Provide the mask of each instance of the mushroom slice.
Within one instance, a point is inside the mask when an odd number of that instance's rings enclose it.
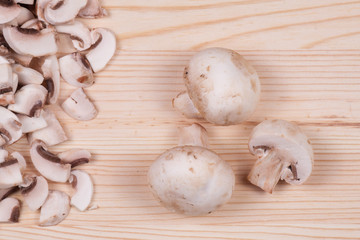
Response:
[[[82,23],[78,21],[74,21],[74,22],[70,24],[58,25],[55,27],[57,31],[57,32],[62,33],[68,34],[71,38],[74,46],[77,50],[82,51],[86,50],[86,49],[90,48],[92,41],[89,29]]]
[[[41,68],[45,79],[43,83],[43,85],[48,91],[48,93],[46,101],[47,104],[54,104],[57,102],[60,91],[60,76],[59,63],[57,57],[53,55],[53,56],[46,57],[43,64]]]
[[[14,90],[17,90],[13,88],[14,84],[13,80],[14,80],[13,76],[14,77],[10,64],[0,64],[0,105],[5,106],[9,104],[14,103]]]
[[[35,70],[34,69],[25,67],[19,64],[14,64],[12,67],[13,71],[18,75],[19,83],[21,85],[33,84],[37,84],[39,85],[43,82],[44,78],[42,74]]]
[[[56,225],[63,221],[68,215],[70,211],[70,200],[69,196],[65,193],[60,191],[49,191],[48,197],[47,198],[45,202],[41,208],[39,225],[42,226],[51,226]]]
[[[99,0],[88,0],[87,5],[79,12],[78,16],[84,18],[100,18],[108,15],[106,10],[102,8],[100,3]]]
[[[98,38],[92,50],[91,50],[86,54],[86,58],[87,58],[92,68],[95,73],[100,71],[105,68],[105,67],[111,59],[115,53],[116,49],[116,37],[114,33],[107,29],[101,28],[97,28],[92,31],[92,35],[98,35]]]
[[[71,117],[77,120],[84,121],[86,121],[91,120],[95,118],[97,114],[97,111],[94,105],[87,96],[84,92],[82,88],[79,88],[72,93],[70,97],[63,102],[62,107],[65,112]]]
[[[312,171],[314,159],[313,155],[313,151],[308,139],[298,126],[292,123],[282,120],[267,120],[264,121],[254,128],[250,136],[249,145],[250,152],[258,158],[256,162],[248,176],[248,180],[253,184],[261,188],[265,191],[271,193],[280,179],[285,181],[293,185],[299,185],[306,181],[310,175]]]
[[[21,25],[26,22],[32,19],[34,19],[34,16],[31,11],[26,8],[22,7],[20,7],[20,11],[21,10],[18,16],[13,20],[9,23],[8,24],[13,26],[17,26]]]
[[[46,30],[39,31],[35,29],[26,29],[18,27],[12,27],[8,26],[3,29],[3,34],[6,41],[9,45],[15,52],[19,54],[35,56],[35,57],[49,55],[53,55],[57,53],[57,46],[55,38],[55,33],[52,31],[44,31]]]
[[[71,172],[71,176],[69,180],[69,181],[76,190],[76,192],[71,198],[71,205],[76,207],[79,211],[85,211],[89,206],[91,202],[93,194],[93,185],[92,181],[90,177],[86,172],[79,170],[75,170]]]
[[[73,168],[78,166],[82,164],[89,163],[89,162],[91,158],[91,154],[89,151],[80,149],[71,149],[73,150],[66,151],[59,154],[58,155],[58,156],[61,160],[61,162],[71,164],[72,169]]]
[[[15,0],[17,4],[18,3],[28,5],[33,5],[35,0]]]
[[[66,23],[73,20],[77,15],[81,9],[85,7],[87,3],[87,0],[79,0],[75,1],[71,0],[51,0],[46,6],[44,10],[44,14],[46,21],[53,25],[56,25]]]
[[[85,88],[94,85],[94,78],[92,70],[90,64],[87,60],[85,56],[80,53],[72,53],[74,54],[67,55],[59,59],[59,62],[61,75],[66,82],[73,86],[78,87]]]
[[[1,56],[0,57],[0,65],[5,64],[11,64],[9,62],[5,57]]]
[[[172,104],[175,109],[182,113],[185,117],[193,119],[203,118],[202,117],[200,113],[196,108],[190,98],[186,91],[180,93],[173,99]]]
[[[5,161],[8,157],[8,151],[4,149],[1,149],[0,147],[0,163],[6,162]]]
[[[1,201],[7,198],[11,195],[15,193],[19,190],[19,187],[18,186],[14,186],[9,188],[4,189],[0,189],[0,201]]]
[[[14,223],[19,221],[20,211],[20,203],[18,199],[12,198],[6,198],[0,202],[0,222],[3,223],[10,223],[10,222]]]
[[[0,147],[1,147],[5,145],[10,145],[18,140],[19,140],[22,135],[21,124],[18,119],[16,115],[7,109],[3,107],[0,107]]]
[[[21,114],[17,114],[17,118],[18,117],[20,122],[22,125],[22,131],[25,135],[25,133],[30,133],[44,128],[48,126],[47,122],[46,121],[43,116],[40,115],[39,117],[31,117]]]
[[[44,204],[49,192],[48,187],[48,183],[44,177],[40,176],[28,176],[24,177],[27,178],[29,182],[29,183],[27,187],[22,188],[21,192],[24,198],[24,200],[28,206],[32,211],[36,211],[37,210]]]
[[[65,164],[61,163],[61,159],[54,154],[48,151],[47,150],[45,143],[39,140],[37,140],[32,143],[31,147],[30,152],[31,159],[35,167],[40,174],[46,178],[52,181],[57,182],[66,182],[69,178],[70,174],[71,166],[70,164]]]
[[[0,164],[0,188],[9,188],[21,184],[23,180],[20,168],[20,165],[16,159],[12,158],[10,158]]]
[[[46,26],[45,22],[38,19],[32,19],[22,24],[21,28],[28,29],[34,29],[40,31],[46,28],[48,26]]]
[[[37,118],[40,114],[40,111],[43,107],[46,100],[47,94],[47,90],[43,86],[36,84],[30,84],[23,86],[20,90],[16,92],[15,97],[15,103],[8,106],[8,109],[12,111],[17,113],[24,114],[31,117],[37,116]]]
[[[21,7],[19,5],[18,6],[14,0],[0,0],[0,24],[8,23],[9,22],[13,20],[19,15],[21,11]]]

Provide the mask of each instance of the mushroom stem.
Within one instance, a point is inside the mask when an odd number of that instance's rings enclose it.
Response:
[[[209,144],[208,143],[208,139],[207,132],[205,128],[199,124],[195,123],[190,126],[184,127],[179,129],[179,146],[198,146],[208,148]]]
[[[202,117],[200,113],[196,107],[194,105],[187,92],[186,91],[182,91],[184,92],[180,92],[172,101],[172,104],[174,108],[184,115],[186,117],[192,119],[198,119],[202,118]]]
[[[248,176],[248,180],[253,184],[259,187],[265,191],[271,193],[280,179],[282,174],[283,169],[287,167],[286,162],[282,160],[275,150],[269,149],[264,149],[262,155],[260,155],[254,166],[251,170]]]

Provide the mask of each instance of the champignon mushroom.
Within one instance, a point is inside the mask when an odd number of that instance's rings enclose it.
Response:
[[[14,151],[16,152],[13,152],[10,154],[11,158],[16,159],[18,161],[19,165],[21,171],[26,169],[27,163],[26,165],[26,161],[25,159],[21,153]]]
[[[36,0],[35,7],[35,11],[38,19],[45,22],[46,20],[45,21],[44,10],[45,8],[51,0]]]
[[[6,198],[0,202],[0,223],[14,223],[19,221],[20,211],[20,203],[18,199],[12,198]]]
[[[5,145],[10,145],[18,140],[19,140],[22,135],[21,124],[18,119],[16,115],[7,109],[3,107],[0,107],[0,147],[1,147]]]
[[[80,10],[86,6],[87,2],[87,0],[79,0],[75,1],[71,0],[51,0],[46,6],[44,9],[44,14],[46,21],[53,25],[63,24],[71,21],[76,17]]]
[[[35,70],[34,69],[25,67],[19,64],[15,64],[12,66],[13,72],[15,72],[18,76],[20,86],[21,85],[33,84],[37,84],[39,85],[43,82],[44,78],[42,74]]]
[[[70,97],[65,100],[62,105],[61,105],[64,111],[71,117],[77,120],[84,121],[86,121],[91,120],[95,118],[97,114],[97,111],[94,105],[87,96],[84,92],[82,88],[79,88],[72,93]]]
[[[99,0],[88,0],[87,5],[82,9],[80,11],[78,15],[79,17],[86,18],[100,18],[104,16],[107,16],[107,14],[106,10],[102,8],[100,3]]]
[[[45,178],[41,176],[26,176],[25,179],[27,179],[28,183],[26,187],[22,188],[21,193],[24,198],[25,202],[32,211],[36,211],[37,210],[44,204],[49,192],[48,188],[48,184]]]
[[[14,19],[9,23],[7,24],[14,26],[19,26],[28,21],[35,18],[31,11],[26,8],[22,7],[20,7],[20,12],[16,18]]]
[[[86,54],[86,58],[87,58],[92,68],[92,69],[95,73],[100,71],[105,68],[105,67],[111,59],[115,53],[116,49],[116,37],[114,33],[107,29],[102,28],[98,28],[93,30],[91,34],[97,36],[97,40],[96,42],[90,51]]]
[[[22,125],[22,131],[24,134],[33,132],[44,128],[48,126],[47,122],[46,121],[43,116],[40,115],[39,117],[31,117],[21,114],[17,114],[17,118],[18,117],[20,122]]]
[[[35,140],[31,145],[30,153],[31,159],[35,167],[40,174],[46,178],[52,181],[57,182],[66,182],[69,178],[70,174],[71,166],[70,164],[62,164],[61,159],[54,154],[48,151],[45,143],[39,140]]]
[[[74,168],[78,166],[89,162],[91,158],[91,154],[89,151],[81,149],[71,149],[71,150],[63,152],[58,154],[58,156],[61,160],[61,162],[71,164],[71,168]]]
[[[94,85],[94,78],[92,70],[90,64],[86,58],[83,54],[77,52],[63,57],[59,59],[60,70],[62,78],[68,83],[73,86],[81,88],[85,88]]]
[[[54,104],[57,102],[60,91],[60,76],[59,63],[57,57],[53,55],[45,58],[42,67],[41,67],[43,75],[45,79],[43,83],[43,86],[47,89],[48,93],[46,101],[47,104]]]
[[[19,190],[19,187],[17,186],[13,186],[13,187],[2,189],[0,189],[0,201],[1,201],[7,198],[11,195],[15,193]]]
[[[253,184],[261,188],[265,191],[271,193],[280,179],[285,181],[293,185],[299,185],[305,182],[311,174],[313,165],[313,151],[308,139],[299,127],[292,123],[282,120],[267,120],[264,121],[254,128],[250,136],[249,145],[250,152],[258,158],[256,162],[248,176],[249,181]]]
[[[19,185],[23,181],[19,163],[16,159],[12,158],[10,158],[0,164],[0,189],[3,188],[8,188]]]
[[[200,113],[196,108],[192,102],[188,94],[185,91],[180,93],[173,99],[172,104],[175,109],[184,114],[185,117],[193,119],[199,118],[203,118],[202,117]]]
[[[35,57],[49,55],[53,55],[57,53],[57,46],[55,38],[55,34],[53,31],[46,29],[39,31],[35,29],[25,29],[25,28],[6,26],[3,30],[3,34],[6,41],[9,45],[15,52],[19,54],[35,56]]]
[[[178,106],[178,104],[174,105],[177,109],[182,111],[185,116],[196,116],[195,107],[206,120],[217,125],[227,125],[238,124],[249,118],[254,111],[259,100],[260,92],[260,82],[257,74],[254,68],[240,55],[234,51],[222,48],[210,48],[202,51],[194,55],[185,69],[184,74],[184,80],[189,97],[194,105],[192,106],[184,95],[179,95],[183,99],[175,99],[174,102],[178,101],[187,103],[187,108]]]
[[[4,63],[0,65],[0,105],[5,106],[9,104],[14,103],[14,91],[16,88],[14,89],[14,81],[14,77],[10,64]]]
[[[21,25],[21,28],[28,29],[34,29],[40,31],[46,28],[47,27],[45,23],[46,22],[44,22],[40,20],[35,18],[36,19],[31,19],[27,21]]]
[[[70,201],[69,197],[66,193],[59,191],[50,191],[47,198],[45,202],[41,208],[39,225],[42,226],[53,226],[58,224],[64,220],[68,215],[70,211]]]
[[[40,111],[43,107],[46,100],[47,94],[48,93],[46,89],[42,85],[34,84],[30,84],[23,86],[20,90],[16,92],[15,97],[15,103],[8,106],[8,109],[14,112],[26,115],[32,117],[36,116],[37,118],[40,114]]]
[[[52,113],[50,109],[44,109],[42,112],[41,117],[43,117],[47,123],[47,127],[35,131],[28,134],[28,141],[31,145],[34,140],[40,140],[44,142],[47,146],[51,146],[56,145],[65,141],[68,139],[61,125],[57,119],[54,113]]]
[[[90,177],[86,172],[79,170],[73,170],[70,177],[69,181],[76,190],[76,192],[71,198],[71,205],[76,207],[79,211],[85,211],[89,206],[90,205],[93,194],[93,185],[92,181]]]
[[[54,26],[59,33],[64,33],[70,35],[71,38],[74,46],[78,51],[83,51],[89,48],[90,48],[92,41],[89,29],[82,23],[78,21],[74,21],[73,23]]]
[[[19,15],[21,11],[21,7],[19,5],[18,6],[14,0],[0,0],[0,24],[8,23],[9,22],[13,20]]]
[[[235,182],[234,174],[230,166],[215,153],[200,145],[206,144],[204,133],[204,129],[199,125],[193,125],[192,127],[183,129],[184,139],[180,139],[180,143],[186,145],[173,148],[160,155],[156,161],[151,166],[148,173],[148,179],[151,191],[158,200],[170,210],[189,215],[203,215],[211,213],[227,202],[231,197]],[[198,136],[202,136],[203,140],[194,140]],[[191,146],[193,144],[198,146]]]

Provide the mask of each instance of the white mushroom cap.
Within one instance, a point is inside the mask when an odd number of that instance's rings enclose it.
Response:
[[[28,182],[29,180],[29,185],[21,190],[25,202],[32,211],[36,211],[37,210],[44,204],[49,192],[47,180],[41,176],[27,176]]]
[[[210,122],[219,125],[228,125],[237,124],[249,118],[254,111],[259,100],[260,92],[260,82],[257,74],[255,70],[244,58],[234,51],[222,48],[210,48],[199,52],[192,57],[184,72],[184,79],[188,94],[194,105],[204,118]]]
[[[87,5],[79,12],[78,16],[84,18],[100,18],[104,16],[107,16],[107,14],[106,10],[102,8],[100,3],[99,0],[88,0]]]
[[[46,21],[53,25],[61,24],[66,23],[73,20],[77,15],[81,9],[85,7],[87,3],[87,0],[51,0],[46,6],[44,10],[44,14]]]
[[[44,30],[40,31],[33,29],[26,29],[18,27],[6,27],[2,30],[6,41],[9,45],[15,52],[19,54],[35,56],[35,57],[48,55],[52,55],[57,53],[57,46],[55,38],[55,33],[51,31],[46,31]]]
[[[46,101],[47,104],[54,104],[57,102],[60,92],[60,74],[59,63],[57,57],[54,55],[45,58],[42,67],[41,67],[43,75],[45,79],[43,83],[48,92],[47,98]]]
[[[3,107],[0,107],[0,147],[6,145],[4,144],[10,145],[18,140],[19,140],[22,135],[21,124],[18,119],[16,115],[7,109]],[[5,141],[1,141],[2,138]]]
[[[59,59],[60,70],[62,78],[69,84],[79,88],[85,88],[94,85],[94,78],[92,70],[90,64],[84,55],[80,53],[74,53],[65,56]]]
[[[10,159],[0,163],[0,188],[8,188],[19,185],[23,181],[21,172],[20,167],[20,165],[16,159]]]
[[[79,211],[85,211],[89,206],[91,202],[93,194],[93,185],[92,181],[90,177],[86,172],[79,170],[75,170],[71,172],[71,176],[69,180],[69,181],[76,190],[76,192],[71,198],[71,205],[76,207]]]
[[[197,110],[192,101],[186,91],[180,93],[173,99],[172,104],[175,109],[183,114],[185,117],[193,119],[200,118],[202,118],[201,113]]]
[[[0,202],[0,223],[18,222],[19,221],[20,211],[20,201],[14,198],[6,198]]]
[[[35,70],[31,68],[25,67],[19,64],[14,64],[12,67],[13,71],[18,75],[19,83],[20,85],[35,84],[40,84],[43,82],[44,78],[42,74]]]
[[[92,41],[89,29],[82,23],[78,21],[74,21],[74,22],[70,24],[58,25],[55,27],[57,31],[57,32],[62,33],[69,34],[73,40],[73,44],[76,49],[80,51],[83,51],[89,48],[90,48]]]
[[[29,84],[24,86],[21,89],[15,93],[15,103],[8,106],[8,109],[12,111],[17,113],[24,114],[31,117],[38,116],[39,116],[39,110],[41,110],[45,103],[48,91],[43,86],[36,84]]]
[[[70,211],[70,200],[69,196],[65,193],[60,191],[50,191],[48,195],[48,197],[45,202],[41,208],[39,225],[42,226],[51,226],[56,225],[63,221],[68,215]]]
[[[116,49],[116,37],[114,33],[107,29],[101,28],[97,28],[92,31],[92,35],[93,35],[97,36],[97,40],[92,49],[86,54],[86,58],[87,58],[92,68],[95,73],[100,71],[105,68],[107,64],[111,59],[115,53]]]
[[[63,152],[58,154],[58,156],[61,160],[61,162],[71,164],[72,169],[73,168],[82,164],[88,163],[89,162],[91,158],[91,154],[89,151],[81,149],[71,149],[71,150]]]
[[[212,212],[228,201],[231,197],[235,182],[235,178],[231,167],[215,153],[203,147],[182,146],[171,149],[162,154],[151,166],[148,173],[148,179],[151,190],[155,197],[170,210],[189,215],[204,215]]]
[[[21,114],[17,114],[17,118],[18,117],[20,122],[22,125],[22,131],[25,135],[25,133],[30,133],[44,128],[48,126],[47,122],[46,121],[43,116],[40,115],[39,117],[31,117]]]
[[[70,97],[65,100],[61,106],[66,113],[71,117],[77,120],[84,121],[86,121],[94,119],[98,113],[94,105],[87,96],[84,92],[82,88],[79,88],[72,93]]]
[[[280,179],[282,179],[291,184],[295,185],[299,185],[305,182],[309,177],[312,171],[314,159],[312,147],[307,137],[297,125],[283,120],[267,120],[264,121],[254,128],[250,136],[249,145],[250,152],[258,158],[248,177],[250,182],[268,192],[271,193]]]
[[[0,24],[8,23],[9,22],[13,20],[19,15],[21,11],[21,7],[18,5],[17,5],[15,1],[11,0],[1,0],[0,3]]]

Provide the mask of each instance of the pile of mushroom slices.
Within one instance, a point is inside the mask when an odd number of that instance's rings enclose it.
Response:
[[[71,117],[77,120],[90,120],[96,117],[97,111],[94,105],[87,96],[83,89],[92,86],[94,82],[94,74],[102,70],[114,55],[116,48],[116,37],[111,31],[103,28],[90,29],[75,18],[99,18],[107,15],[98,0],[79,0],[75,1],[65,0],[0,0],[0,201],[0,222],[17,222],[20,214],[20,201],[8,196],[20,189],[25,202],[31,210],[35,211],[41,208],[40,215],[40,226],[49,226],[58,224],[69,214],[71,204],[81,211],[88,209],[93,195],[93,185],[90,177],[86,172],[73,169],[79,165],[90,161],[91,155],[87,150],[75,149],[57,155],[50,152],[46,148],[62,143],[68,139],[61,125],[53,112],[46,105],[57,104],[59,95],[61,78],[69,84],[77,88],[61,105],[64,111]],[[22,175],[27,163],[24,158],[19,152],[9,153],[4,149],[18,140],[25,134],[31,147],[30,154],[33,165],[42,176],[34,175]],[[77,192],[71,197],[62,192],[49,190],[47,180],[64,183],[70,182]]]

